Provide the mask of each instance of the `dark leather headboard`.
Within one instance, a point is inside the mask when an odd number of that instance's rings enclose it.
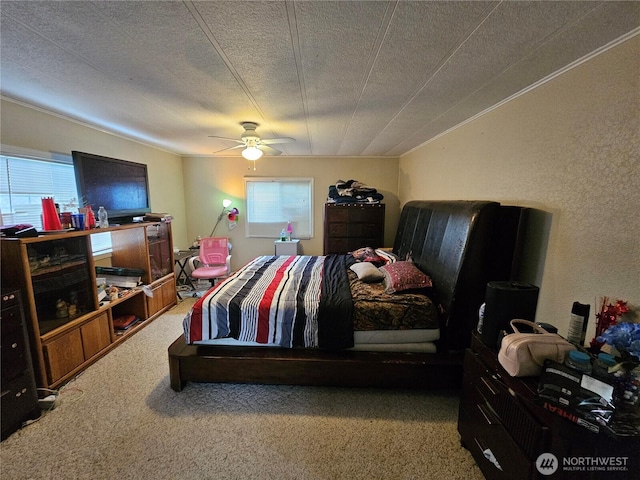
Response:
[[[477,325],[479,307],[483,303],[488,281],[513,280],[514,264],[520,240],[524,210],[519,207],[502,207],[498,202],[484,201],[410,201],[403,207],[392,251],[402,258],[410,257],[417,266],[432,278],[434,290],[434,295],[442,310],[441,323],[441,339],[438,346],[439,351],[453,351],[465,348],[470,344],[471,332]]]

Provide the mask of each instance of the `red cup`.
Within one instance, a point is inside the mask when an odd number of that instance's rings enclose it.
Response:
[[[49,197],[41,198],[42,203],[43,217],[43,230],[61,230],[62,228],[59,217],[54,204],[53,198]]]
[[[62,212],[60,215],[61,226],[65,229],[72,228],[72,213],[70,212]]]

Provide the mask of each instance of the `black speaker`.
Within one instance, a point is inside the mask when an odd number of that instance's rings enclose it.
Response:
[[[496,348],[498,343],[498,338],[500,330],[512,331],[508,323],[513,319],[522,319],[534,321],[536,312],[539,288],[531,284],[520,282],[502,281],[504,282],[488,282],[486,290],[484,316],[478,327],[480,338],[485,345]]]

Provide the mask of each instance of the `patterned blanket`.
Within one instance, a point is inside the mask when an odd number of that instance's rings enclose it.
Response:
[[[278,345],[282,347],[328,348],[335,349],[353,347],[352,303],[344,255],[324,256],[261,256],[251,261],[230,277],[217,285],[198,301],[184,319],[185,336],[187,343],[203,340],[229,337],[244,341]]]

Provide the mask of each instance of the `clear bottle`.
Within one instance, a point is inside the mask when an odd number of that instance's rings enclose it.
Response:
[[[593,365],[592,371],[593,375],[600,379],[608,382],[613,381],[613,374],[610,374],[608,370],[617,364],[615,357],[607,353],[601,352],[595,359]]]
[[[564,363],[566,366],[583,373],[590,374],[592,371],[591,359],[589,355],[580,351],[576,350],[571,350],[566,357]]]
[[[280,234],[280,240],[282,241],[286,241],[287,239],[287,234],[285,229],[283,228]]]
[[[109,226],[108,218],[108,214],[104,207],[105,206],[100,206],[98,212],[98,228],[108,228]]]

